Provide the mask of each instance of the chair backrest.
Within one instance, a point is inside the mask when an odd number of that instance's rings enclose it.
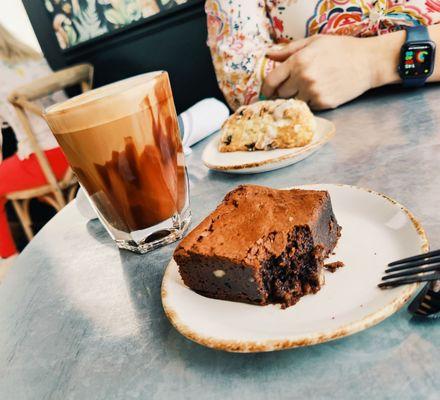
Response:
[[[80,85],[83,92],[92,88],[94,70],[92,65],[88,64],[81,64],[58,71],[46,77],[35,80],[29,84],[21,86],[15,89],[8,97],[9,102],[13,105],[16,112],[26,134],[33,151],[46,178],[53,191],[58,202],[62,207],[65,203],[59,183],[44,153],[40,147],[37,141],[30,122],[27,116],[26,111],[30,112],[42,118],[44,110],[39,106],[32,101],[34,101],[71,86]],[[73,178],[73,171],[69,168],[61,182],[67,182]]]

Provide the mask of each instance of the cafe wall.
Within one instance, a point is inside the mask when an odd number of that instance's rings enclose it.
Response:
[[[212,97],[224,99],[218,87],[209,51],[206,43],[207,33],[204,0],[22,0],[45,57],[54,70],[84,62],[92,63],[95,68],[94,86],[97,87],[138,74],[158,70],[165,70],[169,72],[177,111],[181,112],[203,98]]]
[[[39,0],[44,2],[46,9],[50,16],[53,29],[61,49],[69,48],[106,34],[126,27],[138,21],[148,18],[161,12],[184,4],[192,0]]]

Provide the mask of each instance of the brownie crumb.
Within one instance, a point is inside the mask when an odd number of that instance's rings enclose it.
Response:
[[[323,265],[327,270],[333,273],[338,269],[343,267],[344,265],[344,263],[340,261],[339,261]]]

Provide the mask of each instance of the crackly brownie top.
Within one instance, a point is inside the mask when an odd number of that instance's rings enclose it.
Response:
[[[297,190],[278,190],[260,186],[250,185],[243,185],[228,193],[218,207],[184,238],[176,250],[176,254],[195,253],[207,256],[223,257],[238,262],[246,261],[255,246],[264,247],[265,252],[277,256],[282,253],[287,244],[287,234],[296,226],[310,226],[312,231],[320,217],[323,207],[329,200],[329,193],[325,191]],[[271,240],[266,240],[269,236]]]

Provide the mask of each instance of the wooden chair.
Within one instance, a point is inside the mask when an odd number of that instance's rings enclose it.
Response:
[[[61,70],[43,78],[38,79],[29,84],[17,88],[9,95],[8,100],[14,107],[21,123],[48,183],[45,185],[26,190],[8,193],[5,197],[11,201],[26,235],[29,241],[33,238],[32,224],[29,207],[31,199],[36,198],[52,206],[56,211],[60,211],[65,205],[73,199],[79,185],[72,171],[69,167],[63,178],[58,181],[44,153],[38,144],[27,116],[26,111],[42,117],[43,109],[32,101],[43,98],[53,93],[71,86],[80,85],[83,92],[91,89],[93,78],[93,66],[89,64],[82,64]]]

